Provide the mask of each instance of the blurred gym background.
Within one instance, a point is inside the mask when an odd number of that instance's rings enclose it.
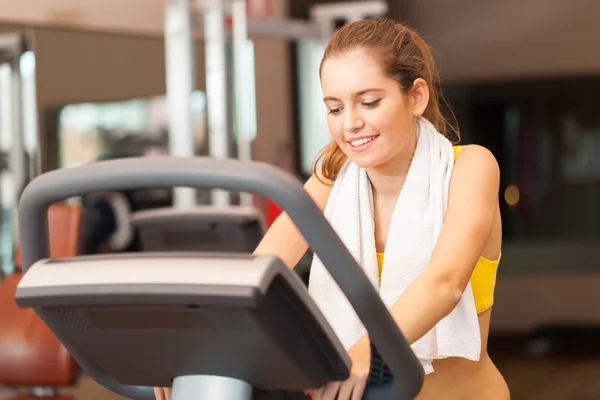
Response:
[[[504,233],[503,259],[498,273],[489,352],[508,382],[514,399],[600,399],[600,244],[600,112],[596,109],[600,95],[600,53],[598,49],[600,2],[594,0],[506,0],[502,2],[458,0],[319,1],[311,0],[246,0],[248,26],[244,62],[235,64],[246,73],[241,81],[234,78],[234,46],[226,39],[222,69],[207,68],[206,58],[213,54],[202,21],[206,1],[191,2],[194,12],[192,73],[194,82],[189,104],[192,138],[189,154],[242,156],[237,138],[244,134],[252,159],[274,164],[305,180],[316,152],[329,140],[318,80],[318,66],[328,32],[352,19],[389,15],[414,27],[431,45],[440,70],[442,86],[461,127],[463,142],[485,145],[497,156],[502,174],[500,198]],[[30,311],[17,309],[12,298],[20,271],[16,209],[19,193],[30,179],[43,172],[111,158],[172,153],[186,144],[171,134],[168,113],[165,26],[169,0],[0,0],[0,399],[26,393],[29,399],[59,394],[85,400],[120,399],[88,378]],[[55,210],[58,223],[50,225],[60,239],[61,251],[85,253],[116,251],[108,242],[116,227],[93,218],[81,219],[92,208],[101,216],[107,197],[100,194],[70,201],[67,208]],[[133,211],[169,206],[175,202],[173,192],[156,190],[123,194]],[[219,88],[206,83],[221,76],[226,88],[221,94],[226,104],[221,120],[210,124],[211,99],[219,99]],[[264,213],[267,225],[278,212],[276,206],[256,197],[252,202]],[[225,126],[228,135],[217,150],[212,134],[216,126]],[[211,194],[197,191],[194,202],[210,204]],[[136,251],[135,233],[118,251]],[[231,122],[237,113],[245,112],[243,129]],[[227,12],[222,23],[226,32],[232,28]],[[243,110],[233,99],[243,92]]]

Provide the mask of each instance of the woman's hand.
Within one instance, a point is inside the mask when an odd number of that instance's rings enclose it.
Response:
[[[370,371],[371,357],[370,341],[367,334],[352,347],[348,353],[352,361],[352,366],[350,376],[346,381],[340,382],[339,381],[331,382],[319,389],[304,391],[313,400],[361,400],[365,390],[368,377]]]
[[[156,400],[171,400],[171,388],[166,388],[154,387],[154,392]]]

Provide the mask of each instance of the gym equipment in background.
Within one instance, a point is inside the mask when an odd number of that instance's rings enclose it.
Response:
[[[189,209],[165,208],[146,210],[133,213],[130,219],[133,226],[139,232],[142,251],[197,251],[220,252],[240,252],[251,253],[257,247],[265,232],[262,216],[255,207],[229,206],[225,207],[197,206]]]

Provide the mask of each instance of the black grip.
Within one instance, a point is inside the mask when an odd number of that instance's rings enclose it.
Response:
[[[396,399],[396,395],[395,382],[391,381],[387,383],[377,384],[369,384],[365,390],[362,400],[392,400]]]
[[[394,377],[392,373],[375,346],[371,343],[371,366],[366,388],[362,400],[391,400],[395,398],[395,384],[401,384],[401,382],[394,382]]]

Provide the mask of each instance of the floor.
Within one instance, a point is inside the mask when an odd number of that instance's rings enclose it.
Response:
[[[600,359],[565,359],[556,360],[534,360],[512,359],[501,360],[497,363],[509,385],[511,392],[512,400],[600,400]],[[120,400],[124,398],[108,391],[99,386],[89,378],[85,377],[80,380],[78,388],[73,391],[68,391],[75,395],[77,399],[94,400]]]
[[[513,400],[600,400],[600,359],[590,359],[564,358],[553,360],[535,360],[509,359],[498,361],[497,364],[508,383]]]
[[[78,386],[70,390],[65,390],[64,393],[68,393],[73,395],[77,400],[122,400],[127,399],[112,392],[97,384],[97,383],[87,376],[83,376],[78,382]]]
[[[571,343],[567,343],[560,349],[554,349],[551,356],[542,356],[523,355],[526,348],[524,338],[507,338],[490,338],[490,354],[507,381],[511,390],[512,400],[600,400],[600,349],[595,339],[592,345],[586,342],[586,338],[577,337],[571,339]],[[67,389],[63,392],[73,394],[77,399],[94,400],[121,400],[125,399],[101,387],[88,377],[84,375],[79,380],[75,388]],[[585,349],[581,347],[598,350],[581,354]],[[3,392],[0,388],[0,400]]]
[[[600,400],[600,349],[598,332],[585,329],[565,332],[559,328],[556,329],[541,330],[533,335],[536,340],[531,337],[490,337],[489,350],[491,356],[506,380],[511,391],[512,400]]]

